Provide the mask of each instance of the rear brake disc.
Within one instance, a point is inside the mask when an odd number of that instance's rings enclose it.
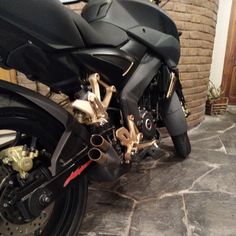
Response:
[[[14,224],[12,223],[1,214],[0,215],[0,236],[21,236],[19,235],[26,236],[31,236],[40,235],[47,223],[53,210],[54,204],[51,204],[49,207],[42,211],[39,217],[38,217],[34,220],[28,223],[24,224]],[[0,165],[0,186],[2,185],[1,184],[6,178],[10,173],[8,169],[3,165]],[[0,198],[1,200],[1,195],[4,191],[0,191]]]

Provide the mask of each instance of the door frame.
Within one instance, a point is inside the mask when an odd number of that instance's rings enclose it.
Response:
[[[230,89],[232,81],[233,68],[236,64],[236,55],[234,55],[236,51],[236,42],[235,44],[236,36],[236,26],[235,28],[236,22],[236,0],[232,0],[231,14],[230,18],[229,27],[227,44],[226,49],[224,64],[223,76],[222,80],[221,89],[222,93],[225,97],[229,97],[230,93]],[[230,101],[233,102],[236,106],[236,101]]]

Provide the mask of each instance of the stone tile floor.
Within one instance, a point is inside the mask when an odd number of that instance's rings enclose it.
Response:
[[[228,113],[224,116],[210,117],[206,117],[205,121],[198,127],[189,132],[192,145],[192,152],[188,159],[182,161],[175,157],[170,139],[164,139],[156,159],[149,158],[133,165],[132,171],[113,183],[99,184],[91,184],[89,191],[89,195],[87,211],[81,230],[80,235],[86,235],[93,236],[97,235],[124,236],[176,236],[181,235],[192,236],[232,236],[236,235],[236,114]]]

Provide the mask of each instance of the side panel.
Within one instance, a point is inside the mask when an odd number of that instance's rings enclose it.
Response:
[[[147,48],[146,46],[136,40],[134,40],[130,38],[128,42],[120,48],[121,50],[125,52],[130,56],[136,60],[138,62],[140,62],[143,57],[148,49]]]
[[[79,15],[62,5],[59,0],[45,0],[41,1],[35,0],[10,0],[0,0],[0,66],[6,68],[13,68],[27,75],[29,79],[38,81],[49,86],[53,91],[65,93],[69,95],[75,93],[80,87],[78,78],[80,73],[79,69],[79,65],[75,65],[70,54],[71,50],[75,50],[85,47],[81,32],[78,27],[82,26],[87,27],[89,24]]]
[[[82,47],[84,46],[82,38],[79,31],[76,26],[72,17],[69,10],[62,5],[59,0],[45,0],[41,1],[35,0],[10,0],[0,0],[0,12],[1,30],[11,31],[13,37],[13,35],[17,36],[18,31],[24,32],[26,39],[33,41],[35,40],[49,46],[56,47],[63,47],[61,48],[70,47],[68,48],[77,47]],[[9,24],[12,28],[6,28]]]
[[[124,117],[127,118],[127,116],[133,114],[136,122],[137,123],[140,119],[140,115],[138,107],[138,102],[141,97],[143,93],[159,70],[161,66],[161,60],[148,54],[146,54],[143,58],[137,69],[127,83],[122,91],[121,96],[121,103]]]
[[[89,2],[82,12],[82,16],[89,22],[100,21],[104,21],[118,26],[123,29],[127,30],[141,25],[147,27],[154,29],[173,36],[178,40],[178,32],[175,24],[165,12],[159,7],[155,4],[148,0],[98,0],[94,1],[89,1]]]
[[[104,48],[102,49],[94,49],[82,50],[74,53],[75,58],[79,61],[79,63],[84,65],[92,71],[101,74],[106,81],[107,82],[116,86],[117,89],[120,90],[128,80],[130,75],[134,70],[137,64],[136,58],[131,57],[123,51],[119,49]]]
[[[83,9],[82,15],[88,22],[108,22],[125,30],[127,34],[139,41],[149,48],[168,64],[169,67],[176,67],[179,61],[180,55],[180,48],[178,31],[176,25],[164,11],[155,4],[149,1],[139,0],[99,0],[97,1],[90,1],[88,5]]]
[[[140,26],[128,30],[129,34],[143,43],[153,50],[163,61],[165,61],[170,68],[175,68],[177,65],[179,61],[180,57],[180,44],[178,40],[174,37],[171,35],[163,33],[160,31],[154,30],[148,27]]]
[[[16,48],[9,52],[9,54],[6,63],[10,68],[14,68],[20,71],[28,76],[32,80],[36,80],[40,82],[49,86],[53,91],[58,92],[62,92],[69,95],[75,93],[80,87],[80,83],[78,78],[80,71],[79,65],[76,64],[69,51],[53,53],[47,53],[40,48],[35,45],[31,43],[27,43],[23,45]]]

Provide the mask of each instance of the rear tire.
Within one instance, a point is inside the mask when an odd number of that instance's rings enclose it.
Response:
[[[21,225],[12,224],[0,215],[0,235],[8,236],[13,235],[21,236],[37,235],[73,236],[77,235],[83,218],[86,206],[88,185],[86,176],[81,176],[77,183],[73,183],[67,188],[66,192],[61,194],[54,202],[48,214],[48,220],[42,224],[42,228],[38,226],[34,228],[35,223],[28,223]],[[37,148],[41,150],[43,149],[52,154],[63,131],[62,126],[53,118],[41,111],[37,109],[25,106],[19,106],[19,103],[8,98],[7,107],[0,107],[0,130],[10,130],[15,132],[19,132],[30,137],[37,137]],[[25,140],[22,141],[17,144],[13,141],[14,145],[22,145]],[[0,171],[4,166],[0,161]],[[0,96],[0,100],[7,99],[5,97]],[[36,219],[40,222],[41,216]],[[3,180],[0,178],[0,185]],[[0,177],[4,174],[0,173]],[[19,228],[22,229],[20,233]],[[1,199],[1,192],[0,197]]]
[[[171,137],[177,154],[179,157],[184,159],[187,158],[191,151],[191,146],[189,138],[187,132],[186,132],[182,134],[177,136],[173,136]]]

